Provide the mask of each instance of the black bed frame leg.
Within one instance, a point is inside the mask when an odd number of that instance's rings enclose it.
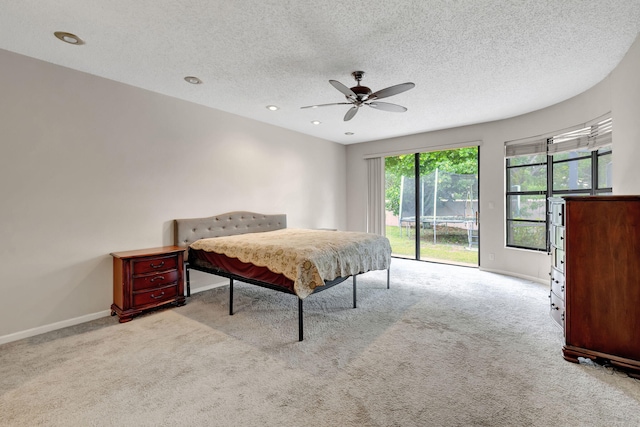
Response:
[[[186,296],[189,297],[191,296],[190,283],[190,272],[188,264],[185,266],[186,278]]]
[[[229,315],[233,315],[233,279],[230,279],[229,301]]]
[[[356,275],[353,275],[353,308],[357,308],[356,299]]]
[[[303,341],[303,335],[304,337],[303,328],[303,300],[300,298],[298,298],[298,311],[299,319],[298,317],[299,329],[299,341]]]

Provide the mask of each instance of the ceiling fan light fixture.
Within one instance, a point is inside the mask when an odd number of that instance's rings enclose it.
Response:
[[[66,43],[74,45],[82,45],[86,43],[79,37],[74,34],[66,32],[58,31],[54,32],[54,36],[60,40]]]

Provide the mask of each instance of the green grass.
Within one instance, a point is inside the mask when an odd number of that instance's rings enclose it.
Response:
[[[468,243],[467,230],[451,227],[439,226],[436,232],[437,239],[435,245],[433,242],[433,229],[421,230],[421,237],[420,252],[422,260],[435,261],[476,266],[478,265],[478,255],[477,248],[468,249]],[[400,235],[400,228],[396,226],[386,226],[386,235],[391,244],[393,256],[415,258],[415,228],[410,228],[408,237],[406,227],[402,231],[402,235]]]

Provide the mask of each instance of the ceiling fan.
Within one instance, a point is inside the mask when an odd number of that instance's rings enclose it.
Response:
[[[347,112],[344,117],[344,121],[348,121],[352,119],[362,105],[366,105],[375,109],[392,112],[404,112],[408,109],[400,105],[384,102],[379,102],[376,100],[399,94],[415,87],[415,84],[411,82],[404,83],[392,86],[373,92],[368,87],[359,85],[365,73],[364,71],[355,71],[351,73],[357,83],[355,87],[350,88],[335,80],[329,80],[330,84],[345,95],[348,102],[333,103],[313,105],[301,107],[302,109],[336,105],[353,105]]]

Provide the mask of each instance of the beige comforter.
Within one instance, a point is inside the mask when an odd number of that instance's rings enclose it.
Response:
[[[325,281],[375,270],[389,269],[391,249],[389,241],[386,237],[368,233],[297,229],[283,229],[273,231],[212,238],[198,240],[190,245],[191,248],[213,252],[235,258],[243,262],[267,268],[273,272],[282,274],[294,282],[294,288],[299,298],[304,298],[313,292],[316,287],[323,285]]]

